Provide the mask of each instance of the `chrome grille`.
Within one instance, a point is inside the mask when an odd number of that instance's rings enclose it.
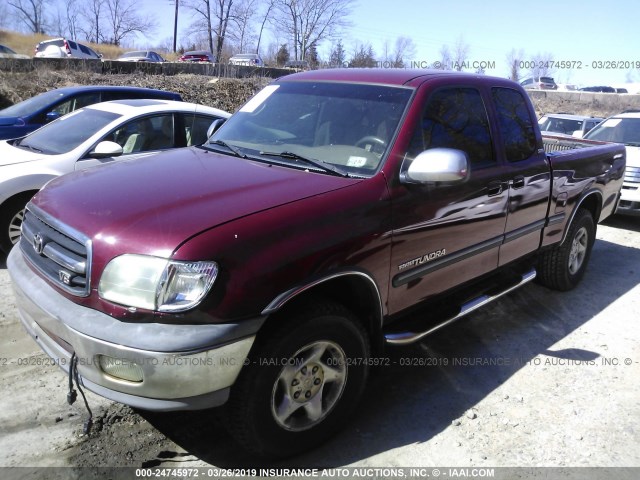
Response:
[[[624,180],[625,182],[636,183],[640,183],[640,168],[636,167],[627,166],[625,170]]]
[[[85,296],[89,295],[90,263],[90,242],[88,238],[58,222],[34,206],[28,205],[22,224],[22,233],[20,241],[20,248],[27,259],[50,281],[69,293],[79,296]]]

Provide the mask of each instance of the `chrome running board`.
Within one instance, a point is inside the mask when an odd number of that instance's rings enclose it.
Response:
[[[493,295],[482,295],[462,305],[459,312],[455,315],[423,332],[411,332],[393,333],[385,334],[385,340],[387,344],[400,345],[406,345],[417,341],[433,333],[491,302],[535,279],[536,275],[535,269],[533,269],[522,275],[520,280],[517,284],[513,285],[502,291]]]

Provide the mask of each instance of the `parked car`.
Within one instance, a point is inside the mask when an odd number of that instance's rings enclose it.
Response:
[[[612,87],[606,86],[590,86],[588,87],[584,87],[579,89],[579,91],[587,92],[602,93],[616,93],[616,89]]]
[[[526,79],[519,83],[524,89],[546,90],[556,90],[559,88],[552,77],[535,77]]]
[[[27,55],[21,54],[16,53],[15,51],[8,47],[4,45],[0,45],[0,58],[9,58],[22,59],[26,59],[30,58]]]
[[[576,91],[578,90],[578,86],[574,84],[557,84],[557,90],[560,91]]]
[[[538,121],[541,132],[557,133],[581,138],[589,131],[605,119],[602,118],[568,114],[545,114]]]
[[[186,52],[177,59],[182,62],[206,62],[215,63],[215,56],[211,52],[205,51],[189,51],[191,52]]]
[[[73,58],[96,59],[101,59],[103,56],[97,53],[89,47],[75,41],[63,38],[56,38],[38,43],[35,48],[35,57],[40,58]]]
[[[15,104],[0,111],[0,140],[16,138],[23,136],[58,118],[75,110],[92,104],[112,100],[150,98],[182,101],[181,96],[177,93],[153,89],[121,86],[81,86],[77,87],[65,87],[49,91]]]
[[[607,119],[585,135],[585,139],[625,144],[627,163],[624,177],[624,181],[618,206],[617,213],[639,216],[640,212],[640,111],[630,110],[626,113],[618,114]]]
[[[247,53],[242,54],[237,54],[233,56],[229,59],[229,64],[234,65],[240,65],[257,66],[261,67],[264,66],[264,62],[261,57],[257,54]]]
[[[0,141],[0,248],[7,252],[19,238],[25,204],[45,183],[59,175],[119,160],[127,160],[148,156],[163,150],[201,144],[207,139],[207,131],[214,120],[227,118],[229,114],[221,110],[192,103],[154,99],[109,101],[85,107],[61,118],[20,139]]]
[[[157,53],[153,51],[132,51],[124,54],[117,58],[116,60],[120,61],[135,62],[148,62],[159,63],[167,61]]]
[[[621,94],[625,94],[629,93],[627,88],[615,88],[615,93]]]
[[[289,456],[320,444],[348,422],[365,392],[369,392],[369,408],[376,392],[365,388],[371,365],[386,365],[384,347],[415,342],[533,279],[555,290],[570,290],[579,284],[587,269],[598,223],[612,214],[623,181],[625,147],[579,140],[550,139],[553,154],[546,154],[530,98],[516,82],[482,75],[403,69],[339,69],[304,72],[280,77],[247,102],[201,146],[72,174],[49,182],[28,204],[21,240],[6,260],[23,326],[41,347],[76,383],[112,400],[148,410],[203,409],[225,404],[228,430],[253,456]],[[518,313],[507,307],[506,320]]]
[[[292,61],[287,61],[284,66],[285,68],[289,68],[303,70],[307,70],[309,69],[309,65],[308,61],[304,60],[290,60]]]

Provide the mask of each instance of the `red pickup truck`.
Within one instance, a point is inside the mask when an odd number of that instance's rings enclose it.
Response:
[[[598,222],[615,212],[625,168],[625,146],[541,137],[530,100],[519,85],[504,79],[439,71],[352,69],[305,72],[284,77],[262,90],[213,133],[206,145],[75,173],[50,182],[28,205],[19,244],[9,254],[8,265],[24,327],[77,384],[118,402],[149,410],[203,409],[224,404],[231,433],[249,451],[266,456],[289,456],[320,443],[347,422],[364,389],[370,367],[381,360],[385,346],[412,343],[534,278],[553,289],[568,290],[585,274]]]

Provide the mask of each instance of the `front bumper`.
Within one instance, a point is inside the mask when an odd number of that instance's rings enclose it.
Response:
[[[6,262],[13,282],[17,306],[23,326],[39,345],[64,371],[68,372],[71,356],[75,352],[78,359],[78,370],[83,386],[96,393],[112,400],[139,408],[159,411],[204,409],[220,405],[227,400],[230,388],[239,374],[263,319],[258,319],[240,324],[208,325],[183,325],[152,323],[143,324],[122,322],[98,311],[75,304],[60,294],[29,268],[18,246],[11,251]],[[142,381],[134,382],[121,379],[103,372],[99,360],[101,355],[132,362],[142,370]]]
[[[620,200],[617,208],[616,213],[630,215],[640,215],[640,183],[624,182],[622,187]]]

